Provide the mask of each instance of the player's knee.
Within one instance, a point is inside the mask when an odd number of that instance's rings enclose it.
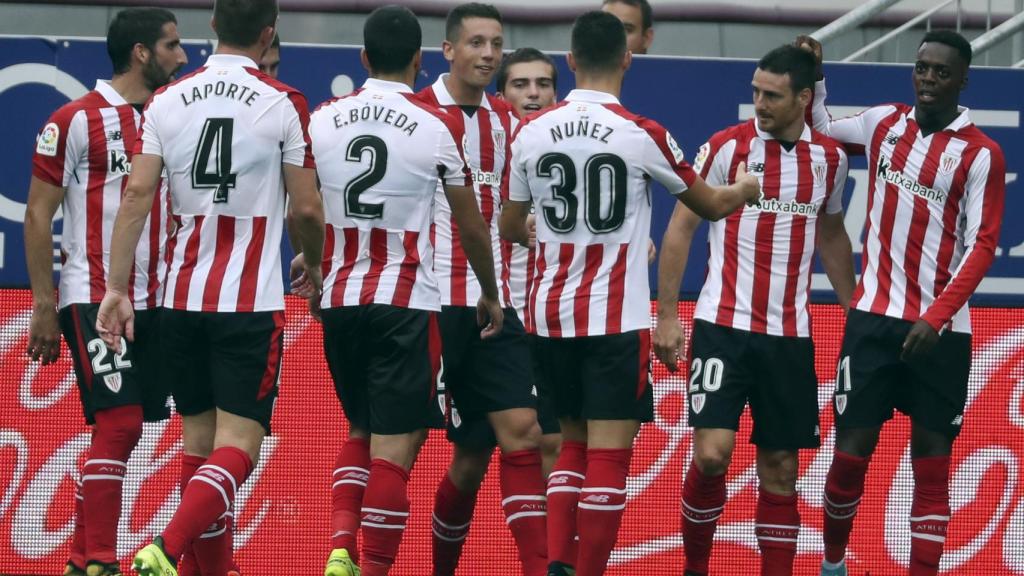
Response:
[[[495,429],[497,438],[502,451],[506,452],[535,449],[539,447],[542,433],[536,418],[536,413],[532,410],[522,410],[508,411],[496,424]]]
[[[769,492],[781,495],[790,495],[795,493],[796,482],[799,468],[799,462],[796,452],[777,452],[759,453],[757,469],[759,480],[762,487]]]
[[[711,443],[705,443],[694,448],[694,462],[699,470],[706,476],[718,476],[726,473],[731,460],[732,451],[727,447]]]
[[[94,449],[106,452],[108,457],[126,462],[141,437],[143,428],[143,418],[141,406],[133,405],[123,406],[97,411],[94,416],[95,424],[93,443]]]
[[[489,453],[486,458],[464,457],[456,456],[453,460],[449,470],[449,477],[452,483],[461,492],[475,492],[481,484],[487,471],[490,457]]]
[[[540,441],[540,447],[542,455],[545,458],[557,459],[560,453],[562,438],[561,434],[542,434]]]
[[[836,437],[836,450],[844,453],[863,458],[870,457],[873,453],[878,441],[879,429],[838,429]]]

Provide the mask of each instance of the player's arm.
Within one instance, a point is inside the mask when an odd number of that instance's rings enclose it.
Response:
[[[742,163],[737,166],[735,183],[727,185],[711,186],[698,176],[686,190],[677,194],[677,199],[699,216],[712,221],[716,221],[727,216],[745,204],[753,204],[758,200],[761,191],[759,180],[754,176],[746,173],[745,167]]]
[[[827,135],[845,144],[859,146],[866,146],[871,136],[875,123],[871,121],[871,114],[862,113],[850,117],[838,119],[832,118],[825,103],[827,91],[822,70],[822,46],[815,38],[801,34],[796,41],[795,45],[814,54],[816,60],[817,80],[814,87],[814,95],[811,107],[811,123],[814,130]]]
[[[657,322],[653,339],[655,353],[659,360],[673,372],[677,370],[677,362],[683,356],[684,332],[678,317],[679,291],[694,234],[701,221],[699,216],[682,204],[676,204],[675,208],[662,240],[658,272]]]
[[[966,222],[963,239],[965,250],[964,256],[950,281],[919,320],[913,326],[904,343],[904,355],[909,356],[928,352],[938,340],[938,333],[965,304],[977,288],[995,258],[1003,214],[1005,191],[1005,161],[1000,147],[984,148],[976,157],[969,169],[966,186]]]
[[[134,252],[150,212],[163,167],[163,158],[158,155],[144,153],[133,155],[132,168],[117,214],[112,232],[106,292],[97,315],[97,330],[109,348],[121,353],[121,335],[130,341],[134,340],[133,310],[129,290],[129,283],[134,261]]]
[[[508,200],[503,206],[499,222],[499,233],[504,240],[525,246],[529,246],[530,240],[530,236],[528,220],[530,205],[530,201],[524,201]]]
[[[316,174],[314,169],[285,163],[282,164],[285,184],[289,197],[289,236],[295,250],[301,253],[307,277],[313,284],[314,292],[317,297],[322,286],[321,265],[325,226],[322,198],[316,186]]]
[[[462,246],[469,262],[480,284],[483,296],[481,304],[485,309],[490,321],[481,333],[481,337],[485,338],[500,333],[503,321],[495,275],[490,232],[477,206],[475,189],[471,186],[456,186],[447,184],[443,187],[457,225]],[[481,317],[485,311],[479,308],[478,321],[484,323],[487,319]]]
[[[64,188],[45,181],[36,176],[32,176],[29,191],[24,223],[24,236],[27,264],[33,299],[33,309],[30,325],[27,353],[34,361],[39,360],[44,365],[57,361],[60,354],[60,337],[53,280],[53,247],[52,224],[53,218],[64,197]]]
[[[838,301],[844,310],[848,310],[855,284],[852,249],[851,243],[845,227],[842,209],[842,197],[847,179],[848,167],[846,156],[841,152],[832,188],[825,206],[818,219],[816,241],[818,253],[823,267],[837,296]]]

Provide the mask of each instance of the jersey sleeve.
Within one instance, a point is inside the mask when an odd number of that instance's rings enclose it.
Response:
[[[459,186],[472,186],[472,175],[464,157],[464,149],[465,135],[461,128],[453,122],[444,122],[440,144],[438,148],[438,170],[439,176],[446,185]]]
[[[43,181],[58,187],[67,186],[81,155],[87,151],[88,135],[84,120],[84,113],[78,114],[76,109],[62,108],[53,114],[37,136],[36,145],[33,157],[33,175]]]
[[[825,101],[827,92],[824,80],[815,83],[814,96],[812,103],[812,116],[814,129],[846,145],[856,147],[866,147],[870,142],[871,137],[880,117],[892,112],[892,106],[881,106],[870,108],[856,115],[839,119],[833,119],[826,106]]]
[[[511,201],[528,202],[532,200],[532,196],[529,185],[526,169],[524,152],[523,151],[524,135],[522,130],[517,130],[511,146],[511,158],[509,162],[510,169],[509,184],[509,197]]]
[[[674,195],[678,195],[686,191],[697,179],[697,173],[686,161],[682,150],[668,131],[656,122],[648,119],[641,119],[637,122],[647,135],[644,144],[642,159],[644,171],[663,185]]]
[[[826,214],[834,214],[841,213],[843,208],[842,202],[844,190],[848,175],[848,158],[845,152],[841,149],[836,148],[835,152],[838,156],[838,160],[825,208]]]
[[[735,145],[735,140],[721,141],[717,138],[713,138],[700,147],[694,163],[694,169],[709,185],[716,186],[729,184],[728,179],[729,166]]]
[[[287,95],[290,104],[287,109],[282,151],[282,163],[288,164],[305,168],[315,168],[315,164],[309,132],[309,125],[310,119],[307,100],[301,93],[293,90],[288,90]]]
[[[963,241],[965,253],[951,280],[921,317],[938,332],[964,305],[977,288],[993,261],[998,242],[1003,214],[1005,191],[1005,161],[1001,150],[997,145],[980,151],[970,166],[965,188],[966,220]]]

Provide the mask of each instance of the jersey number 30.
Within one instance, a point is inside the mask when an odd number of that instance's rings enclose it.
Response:
[[[610,233],[620,228],[625,221],[627,202],[627,166],[620,156],[603,153],[590,157],[585,164],[583,174],[584,219],[590,231],[596,234]],[[553,178],[557,170],[561,182],[551,185],[553,198],[561,203],[561,207],[547,206],[543,207],[543,215],[549,228],[555,232],[568,233],[575,229],[579,202],[576,166],[570,157],[562,153],[547,153],[538,160],[537,173],[540,177]],[[602,206],[602,194],[607,184],[611,205]]]

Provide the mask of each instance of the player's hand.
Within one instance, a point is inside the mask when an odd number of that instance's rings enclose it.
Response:
[[[823,79],[822,66],[823,55],[822,46],[819,41],[808,35],[799,35],[794,44],[797,47],[806,50],[814,55],[816,63],[816,77],[819,81]]]
[[[25,353],[34,361],[40,361],[44,366],[56,362],[60,355],[60,334],[56,309],[53,304],[41,304],[34,307],[30,322],[28,347]]]
[[[527,240],[519,245],[532,250],[536,245],[536,218],[535,214],[529,214],[527,217],[526,224],[528,232]]]
[[[300,252],[291,260],[289,273],[291,294],[307,299],[311,297],[313,293],[313,285],[306,273],[303,256]]]
[[[745,162],[740,162],[737,166],[735,176],[735,183],[739,185],[747,205],[750,206],[760,206],[761,190],[760,180],[754,175],[746,173],[746,166]]]
[[[655,244],[653,240],[649,238],[648,244],[647,257],[649,266],[654,263],[657,256],[657,249]]]
[[[322,293],[322,272],[319,266],[310,267],[306,266],[303,274],[309,284],[309,294],[305,296],[308,300],[310,313],[316,321],[320,321],[320,300]]]
[[[108,348],[119,354],[123,352],[122,347],[122,336],[129,341],[134,341],[134,311],[130,300],[127,295],[114,292],[108,289],[100,305],[97,315],[96,330]]]
[[[481,296],[477,304],[477,320],[478,326],[482,327],[480,335],[482,339],[493,337],[501,332],[503,324],[503,310],[497,299]]]
[[[920,319],[914,323],[903,344],[901,359],[905,361],[917,358],[923,356],[932,350],[939,340],[940,336],[926,321]]]
[[[672,372],[676,372],[680,361],[685,361],[684,343],[685,339],[684,329],[677,319],[658,320],[653,337],[654,350],[656,357]]]

